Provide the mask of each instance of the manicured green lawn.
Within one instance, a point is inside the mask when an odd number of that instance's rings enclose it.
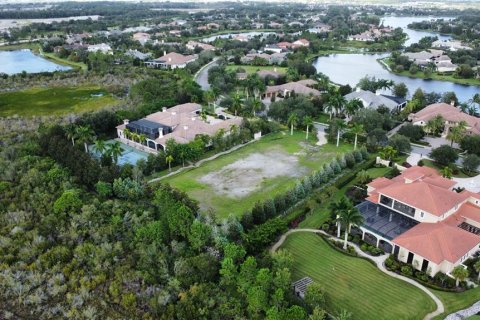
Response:
[[[235,71],[239,68],[241,68],[245,70],[247,74],[251,74],[255,73],[260,70],[263,70],[274,71],[275,68],[277,72],[281,74],[285,74],[287,70],[288,69],[284,67],[272,66],[261,66],[241,65],[228,65],[226,68],[227,71],[233,70]]]
[[[439,165],[435,162],[430,160],[424,159],[423,160],[424,166],[425,166],[436,169],[438,171],[442,169],[443,167]],[[470,176],[464,173],[463,170],[459,169],[458,173],[453,175],[454,177],[463,178],[469,178]]]
[[[441,315],[433,319],[438,320],[443,319],[449,314],[469,307],[475,303],[480,300],[480,288],[476,288],[474,289],[468,290],[462,293],[444,292],[445,291],[432,290],[432,292],[440,298],[444,304],[445,308],[445,312]],[[478,319],[476,318],[467,318],[470,319]],[[480,317],[477,318],[480,319]]]
[[[323,223],[329,218],[330,214],[330,210],[329,208],[331,203],[338,200],[345,195],[345,193],[350,187],[358,182],[357,178],[351,181],[351,182],[341,189],[327,201],[317,205],[317,206],[311,213],[307,214],[306,219],[299,223],[299,228],[320,228]],[[380,168],[371,168],[366,170],[369,176],[373,179],[379,177],[383,177],[392,168],[385,167]]]
[[[54,53],[43,53],[43,57],[56,63],[63,65],[71,66],[71,67],[83,70],[87,70],[87,65],[81,62],[75,62],[57,57]]]
[[[251,209],[257,201],[263,201],[289,189],[294,186],[297,180],[320,168],[323,164],[332,160],[336,155],[353,149],[351,145],[341,144],[338,149],[333,145],[316,146],[316,137],[310,136],[309,142],[305,140],[305,133],[296,131],[292,137],[287,131],[262,137],[262,139],[231,153],[205,163],[198,167],[162,180],[187,193],[193,198],[199,201],[203,212],[212,209],[220,218],[224,218],[231,214],[238,216]],[[274,177],[277,165],[281,171],[284,162],[288,162],[289,169]],[[266,158],[273,161],[271,165],[259,163],[254,161],[262,161]],[[232,193],[243,188],[247,191],[241,195]],[[270,174],[265,174],[266,170],[271,170]],[[292,177],[293,172],[296,176]]]
[[[72,113],[77,113],[96,110],[105,107],[114,105],[119,101],[101,88],[96,86],[79,86],[77,87],[64,87],[36,88],[12,92],[0,93],[0,116],[14,116],[12,115],[27,116],[58,115]],[[104,94],[96,98],[95,94]]]
[[[282,247],[292,253],[294,260],[292,275],[292,280],[297,280],[303,277],[308,276],[323,286],[327,295],[327,311],[335,315],[344,308],[353,314],[353,319],[421,319],[428,313],[435,309],[435,304],[425,293],[411,285],[402,281],[391,277],[383,273],[370,263],[362,259],[348,256],[333,249],[318,235],[310,233],[294,233],[289,235]]]

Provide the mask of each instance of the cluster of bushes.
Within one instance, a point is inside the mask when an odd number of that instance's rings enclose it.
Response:
[[[330,246],[338,251],[342,251],[342,252],[352,256],[357,256],[357,254],[353,246],[349,245],[347,246],[347,250],[344,250],[343,247],[344,244],[343,241],[340,241],[332,239],[328,239],[327,242]]]
[[[344,169],[351,168],[357,163],[359,163],[369,156],[365,148],[360,149],[340,156],[329,163],[324,165],[322,169],[319,170],[299,181],[294,187],[283,194],[278,194],[274,199],[268,199],[263,202],[257,202],[251,211],[247,212],[242,216],[241,223],[245,229],[249,229],[256,225],[261,224],[269,219],[284,213],[309,195],[311,191],[318,188],[327,182]],[[342,184],[346,184],[352,180],[342,180]]]
[[[455,289],[455,279],[452,278],[441,272],[436,273],[434,277],[429,276],[426,272],[414,269],[410,264],[407,264],[397,260],[392,254],[385,261],[385,265],[388,270],[398,273],[421,282],[426,285],[435,289],[444,290],[449,291]]]

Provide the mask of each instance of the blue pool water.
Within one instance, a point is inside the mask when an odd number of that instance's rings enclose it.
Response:
[[[118,165],[122,166],[126,164],[136,165],[137,161],[141,159],[147,160],[148,156],[148,153],[138,150],[123,143],[120,143],[123,150],[122,154],[120,155],[118,159]],[[89,148],[95,157],[99,157],[100,155],[95,149],[95,145],[91,145]],[[104,143],[108,144],[112,143],[116,140],[109,140]]]

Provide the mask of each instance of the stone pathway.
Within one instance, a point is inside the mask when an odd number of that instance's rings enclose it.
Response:
[[[478,302],[474,304],[469,308],[461,310],[457,312],[451,314],[446,317],[445,320],[459,320],[466,319],[470,317],[479,313],[480,313],[480,301],[478,301]]]
[[[424,286],[412,279],[408,278],[387,270],[384,264],[385,260],[389,257],[387,254],[375,257],[369,255],[362,251],[356,244],[349,242],[348,244],[352,246],[355,250],[358,255],[369,259],[373,261],[380,270],[390,276],[401,280],[411,284],[423,291],[429,296],[433,299],[437,307],[436,310],[428,314],[424,318],[424,320],[429,320],[443,313],[445,309],[443,304],[440,299],[436,296],[428,289]],[[326,235],[327,236],[332,239],[339,240],[343,240],[328,234],[322,230],[312,229],[291,229],[280,237],[280,238],[270,249],[270,253],[272,254],[281,247],[281,246],[289,235],[296,232],[308,232]],[[451,319],[457,319],[456,317]]]

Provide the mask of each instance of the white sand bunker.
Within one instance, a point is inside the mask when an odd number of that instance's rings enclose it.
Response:
[[[238,160],[222,168],[218,171],[207,174],[198,180],[202,183],[207,184],[214,189],[216,193],[228,196],[234,198],[241,198],[260,188],[264,180],[283,176],[290,177],[303,176],[305,168],[299,166],[297,157],[283,152],[274,151],[267,154],[255,153],[243,159]]]

